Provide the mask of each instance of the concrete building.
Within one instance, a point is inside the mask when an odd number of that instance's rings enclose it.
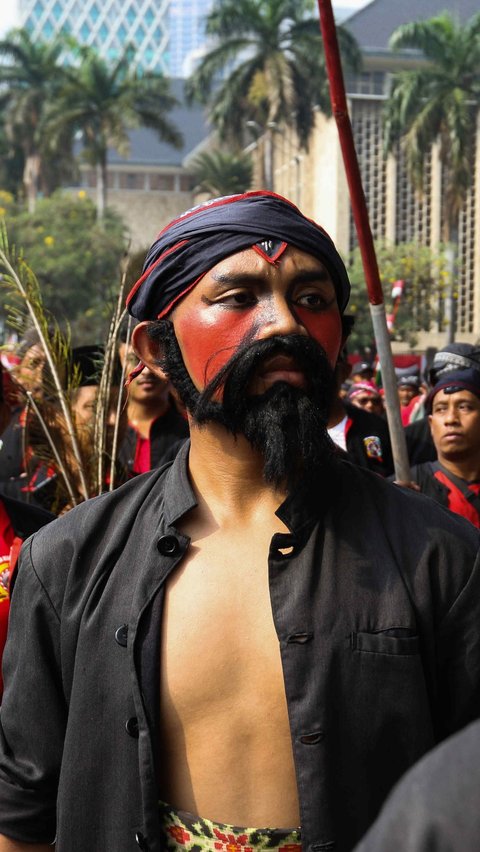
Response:
[[[414,241],[435,249],[440,243],[442,171],[437,148],[433,149],[427,165],[428,172],[424,194],[420,200],[407,179],[405,164],[401,152],[385,160],[382,148],[382,108],[388,92],[389,74],[422,61],[418,54],[393,54],[388,47],[389,36],[400,25],[412,20],[424,20],[441,13],[446,7],[464,23],[480,10],[477,0],[421,0],[403,0],[401,4],[390,0],[375,0],[343,22],[358,41],[365,59],[362,74],[346,78],[349,109],[374,239],[397,243]],[[295,135],[278,127],[274,133],[274,189],[294,199],[306,213],[322,222],[346,257],[355,246],[356,238],[350,207],[347,183],[335,123],[319,113],[308,153],[299,151]],[[475,341],[480,335],[480,115],[472,164],[472,185],[460,218],[459,265],[456,333],[463,340]],[[442,345],[445,341],[445,333],[429,336],[428,345]],[[261,158],[262,140],[257,147]]]

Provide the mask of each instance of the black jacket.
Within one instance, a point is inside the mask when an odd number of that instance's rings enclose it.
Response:
[[[393,460],[388,425],[382,417],[366,411],[357,406],[345,403],[345,409],[351,424],[346,437],[346,445],[347,453],[351,461],[360,466],[366,468],[383,476],[388,476],[393,473]],[[377,448],[380,448],[380,455],[377,455]]]
[[[277,512],[292,533],[273,537],[269,558],[270,595],[282,662],[294,751],[304,852],[348,852],[364,833],[396,780],[433,745],[477,716],[480,703],[480,572],[477,558],[479,534],[472,526],[421,496],[401,489],[344,461],[333,460],[311,492],[301,488]],[[57,835],[56,852],[160,852],[157,801],[159,689],[159,656],[163,585],[188,548],[189,541],[177,528],[177,522],[196,504],[186,470],[187,443],[170,467],[139,476],[113,492],[83,503],[25,543],[12,602],[11,630],[4,657],[5,694],[0,717],[0,832],[23,842],[49,842]]]
[[[415,465],[430,461],[435,461],[437,458],[437,452],[431,434],[428,417],[423,418],[408,425],[405,429],[405,434],[407,446],[407,451],[410,464]]]
[[[13,498],[0,494],[0,499],[3,503],[5,507],[14,531],[15,535],[24,540],[55,518],[53,514],[39,507],[31,506]]]
[[[409,771],[390,796],[377,821],[362,842],[356,847],[355,852],[430,852],[478,852],[480,844],[480,722],[477,721],[439,746]]]

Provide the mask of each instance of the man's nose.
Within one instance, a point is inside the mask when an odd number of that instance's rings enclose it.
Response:
[[[297,334],[308,335],[306,328],[299,320],[295,314],[292,306],[285,297],[277,294],[267,300],[265,306],[261,324],[257,335],[257,339],[266,339],[272,336]]]
[[[457,422],[459,418],[458,419],[458,414],[457,410],[454,406],[447,408],[445,415],[444,422],[447,423]]]

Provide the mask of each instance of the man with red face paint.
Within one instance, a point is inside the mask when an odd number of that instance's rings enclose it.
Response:
[[[477,716],[480,696],[478,531],[419,495],[405,492],[341,458],[326,433],[335,366],[342,344],[342,318],[350,288],[345,267],[329,236],[286,199],[264,191],[215,200],[189,211],[162,231],[148,255],[144,273],[128,298],[129,311],[140,321],[132,340],[139,358],[155,375],[168,377],[188,415],[191,437],[170,466],[140,476],[110,494],[82,504],[23,547],[5,659],[0,767],[0,852],[23,851],[54,840],[60,852],[109,852],[249,849],[348,852],[373,820],[385,796],[402,773],[439,740]],[[28,599],[33,617],[27,628],[16,616],[15,609]]]

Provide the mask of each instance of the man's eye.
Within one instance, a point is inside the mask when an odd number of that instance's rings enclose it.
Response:
[[[291,301],[296,305],[314,310],[319,310],[328,307],[330,303],[325,297],[325,296],[317,291],[305,293],[297,296]]]
[[[221,303],[236,307],[245,307],[250,306],[256,303],[256,298],[251,292],[245,291],[237,291],[235,292],[226,294],[220,299]]]

